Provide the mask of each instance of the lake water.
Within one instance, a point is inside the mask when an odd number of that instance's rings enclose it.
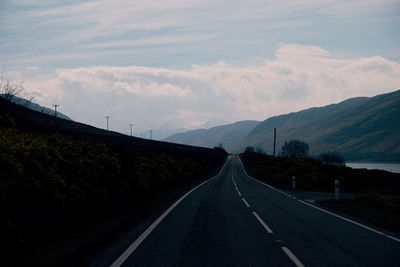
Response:
[[[353,168],[362,169],[362,168],[369,169],[377,169],[384,170],[396,173],[400,173],[400,163],[354,163],[348,162],[350,163],[346,163],[346,166]]]

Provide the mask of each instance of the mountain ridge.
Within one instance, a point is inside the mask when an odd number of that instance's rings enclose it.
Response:
[[[32,110],[43,113],[48,115],[55,116],[55,111],[49,108],[42,106],[27,99],[15,96],[15,95],[4,94],[0,94],[0,98],[1,97],[18,105],[20,105]],[[57,112],[57,117],[63,119],[72,121],[72,119],[66,115],[60,112]]]
[[[324,152],[335,151],[341,153],[346,160],[357,161],[385,161],[400,162],[400,123],[396,123],[400,117],[400,90],[371,97],[360,97],[350,98],[338,103],[320,107],[314,107],[299,111],[272,117],[258,123],[244,136],[228,141],[229,145],[225,146],[225,141],[222,137],[217,141],[222,143],[229,153],[240,153],[249,145],[271,154],[273,149],[273,130],[277,127],[277,143],[276,148],[277,152],[285,142],[296,138],[309,143],[311,155],[316,156]],[[211,138],[206,135],[207,131],[203,131],[201,136],[202,141],[196,140],[196,136],[192,135],[193,130],[182,134],[174,135],[174,138],[169,137],[165,140],[184,143],[188,140],[201,146],[210,147],[216,143],[206,142]],[[224,132],[224,126],[219,126],[223,128],[213,127]]]
[[[239,140],[245,137],[249,130],[253,128],[260,121],[249,120],[245,120],[225,125],[213,127],[209,129],[198,129],[186,132],[175,134],[163,140],[166,141],[184,144],[188,144],[196,146],[204,146],[212,148],[218,146],[222,144],[225,149],[230,150],[235,143]]]

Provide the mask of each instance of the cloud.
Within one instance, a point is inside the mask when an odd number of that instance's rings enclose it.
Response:
[[[158,37],[148,38],[144,39],[128,40],[117,41],[98,43],[100,44],[94,44],[86,45],[86,47],[93,48],[101,48],[122,47],[143,46],[160,45],[167,44],[184,43],[201,41],[205,40],[209,40],[215,38],[215,35],[207,34],[188,34],[186,35],[182,35]]]
[[[14,66],[38,65],[41,69],[70,68],[104,65],[112,66],[119,65],[174,66],[184,67],[194,64],[205,64],[222,60],[246,62],[255,58],[271,56],[278,43],[302,43],[322,45],[330,50],[360,56],[379,54],[397,60],[399,40],[396,25],[398,25],[398,0],[340,0],[270,1],[185,0],[157,0],[153,1],[101,0],[91,1],[83,0],[43,3],[37,0],[7,1],[2,0],[0,6],[0,42],[0,57],[5,62]],[[281,49],[278,58],[285,55],[292,57]],[[307,53],[322,53],[325,51],[307,50]]]
[[[275,54],[275,58],[257,64],[235,65],[222,61],[214,64],[193,66],[184,70],[135,66],[118,67],[112,66],[101,66],[71,69],[59,69],[50,76],[35,76],[26,83],[28,88],[40,90],[42,94],[38,101],[49,106],[57,102],[62,110],[77,120],[103,127],[105,114],[112,116],[110,120],[115,130],[126,131],[132,120],[138,129],[155,129],[169,121],[180,121],[181,127],[191,127],[215,118],[233,121],[248,119],[263,120],[271,116],[295,111],[315,106],[321,106],[341,101],[348,98],[359,96],[371,96],[400,89],[400,63],[380,57],[349,59],[337,58],[328,51],[316,46],[308,46],[293,44],[287,44],[280,47]]]

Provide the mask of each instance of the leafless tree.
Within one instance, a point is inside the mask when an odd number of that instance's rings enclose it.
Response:
[[[309,147],[305,142],[298,140],[292,140],[288,142],[287,142],[282,146],[280,154],[285,157],[305,157],[308,155]]]
[[[0,93],[2,97],[9,101],[19,105],[25,106],[29,106],[32,101],[34,100],[34,96],[26,96],[25,90],[23,85],[23,81],[15,82],[10,82],[9,80],[5,80],[4,78],[4,74],[2,74],[0,82]]]

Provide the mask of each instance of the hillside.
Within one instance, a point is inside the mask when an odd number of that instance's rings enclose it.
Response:
[[[248,121],[241,121],[234,123],[226,125],[214,127],[209,129],[200,129],[189,131],[182,133],[175,134],[163,140],[170,142],[185,144],[197,146],[208,147],[212,148],[221,145],[228,151],[232,151],[238,142],[244,138],[259,122],[250,120]]]
[[[263,150],[268,154],[272,154],[273,148],[273,129],[277,127],[277,152],[285,142],[294,139],[299,139],[309,143],[311,155],[318,155],[322,152],[336,151],[342,154],[347,161],[373,161],[400,162],[400,123],[398,123],[400,116],[400,90],[394,92],[373,97],[361,97],[348,99],[342,102],[322,107],[316,107],[293,113],[272,117],[259,123],[255,121],[246,121],[217,127],[207,130],[201,129],[173,135],[164,140],[171,142],[209,147],[214,147],[221,143],[228,152],[235,153],[242,152],[249,145]]]
[[[119,133],[98,128],[88,125],[70,120],[63,119],[45,114],[10,102],[0,97],[0,114],[11,114],[16,119],[18,128],[22,131],[26,131],[32,133],[60,133],[70,137],[84,140],[88,140],[105,143],[115,149],[127,151],[135,154],[148,153],[170,153],[176,155],[183,153],[182,155],[186,155],[186,153],[197,153],[199,157],[209,155],[214,153],[213,149],[176,144],[160,141],[156,141],[129,136]]]
[[[168,203],[178,197],[170,193],[201,182],[219,169],[226,158],[226,152],[221,149],[211,149],[140,139],[74,122],[31,110],[0,98],[0,237],[0,248],[3,253],[2,264],[8,266],[87,266],[76,262],[90,255],[94,244],[98,244],[142,218],[146,213],[164,204],[165,199],[159,198],[159,194],[167,194]],[[82,238],[82,232],[91,231],[91,236]]]
[[[277,127],[277,148],[279,149],[286,140],[297,139],[303,140],[309,144],[311,153],[315,155],[327,151],[337,151],[345,156],[346,160],[383,161],[400,161],[400,124],[398,120],[400,116],[400,90],[390,93],[368,98],[359,98],[349,99],[340,103],[319,108],[313,108],[298,112],[271,118],[262,122],[251,131],[242,142],[240,148],[249,145],[262,148],[267,152],[272,151],[273,137],[273,128]]]
[[[47,115],[53,116],[55,115],[55,111],[46,107],[40,105],[26,99],[11,95],[7,94],[9,95],[0,94],[1,97],[14,103],[36,111],[40,112]],[[57,111],[57,117],[60,118],[67,120],[71,120],[72,119],[62,113]]]

